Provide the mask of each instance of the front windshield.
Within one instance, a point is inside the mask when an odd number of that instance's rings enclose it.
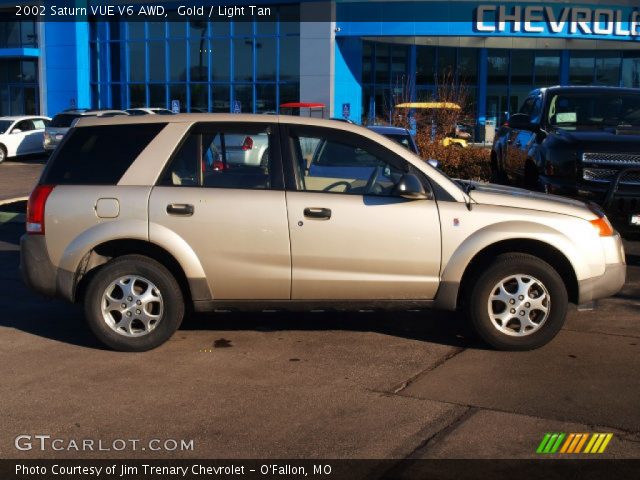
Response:
[[[547,118],[549,125],[568,130],[594,130],[610,128],[620,128],[640,126],[640,94],[628,93],[576,93],[569,92],[556,95],[552,98]]]
[[[14,122],[7,120],[0,120],[0,134],[2,134],[6,133],[6,132],[12,124]]]

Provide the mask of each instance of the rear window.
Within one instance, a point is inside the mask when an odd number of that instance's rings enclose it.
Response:
[[[53,155],[43,178],[43,183],[47,184],[76,185],[84,184],[93,185],[112,185],[116,184],[146,146],[153,140],[166,124],[155,123],[140,125],[114,125],[76,128],[71,131],[69,136]]]
[[[62,128],[66,128],[70,127],[73,120],[81,116],[77,114],[59,114],[54,116],[49,126],[53,127]]]

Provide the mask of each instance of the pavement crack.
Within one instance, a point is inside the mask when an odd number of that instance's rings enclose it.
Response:
[[[391,393],[395,394],[399,394],[401,392],[413,383],[419,378],[434,370],[467,349],[460,347],[456,347],[456,348],[430,366],[414,375],[407,380],[402,382],[391,389]]]
[[[419,454],[423,452],[435,442],[442,438],[446,437],[450,433],[456,429],[479,411],[480,409],[473,407],[468,407],[459,415],[453,418],[448,424],[425,439],[416,446],[404,459],[411,459],[422,458]]]

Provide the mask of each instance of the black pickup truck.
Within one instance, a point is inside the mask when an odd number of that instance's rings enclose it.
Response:
[[[599,204],[620,231],[640,232],[640,89],[587,86],[583,87],[553,87],[537,89],[529,94],[518,113],[511,116],[506,124],[497,130],[491,154],[492,172],[497,182],[520,184],[529,189],[578,198]]]

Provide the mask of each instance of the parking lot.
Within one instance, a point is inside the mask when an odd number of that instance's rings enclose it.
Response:
[[[152,352],[136,354],[116,353],[100,348],[84,324],[81,307],[37,297],[19,281],[19,242],[24,226],[12,220],[0,224],[0,365],[2,407],[0,457],[5,458],[367,458],[537,458],[535,451],[546,432],[612,432],[614,436],[602,458],[640,458],[640,391],[636,374],[640,369],[640,242],[627,242],[628,281],[620,295],[600,302],[594,311],[578,311],[572,306],[565,328],[551,344],[533,352],[507,353],[488,350],[470,335],[463,321],[452,314],[435,312],[378,313],[223,313],[190,317],[170,342]],[[14,445],[16,436],[41,434],[62,439],[95,439],[112,446],[114,439],[140,439],[140,449],[86,451],[45,449],[17,450]],[[0,201],[27,195],[43,164],[37,159],[24,162],[6,162],[0,165]],[[167,451],[144,448],[150,439],[193,440],[193,449]]]

